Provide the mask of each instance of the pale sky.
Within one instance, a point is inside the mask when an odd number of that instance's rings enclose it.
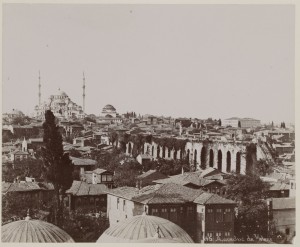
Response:
[[[86,74],[86,112],[98,115],[106,104],[112,104],[120,114],[130,110],[138,113],[182,117],[214,118],[241,117],[252,117],[267,122],[294,122],[295,115],[294,96],[294,45],[295,20],[294,7],[287,5],[71,5],[5,4],[3,8],[3,112],[16,108],[27,114],[31,113],[38,102],[38,71],[41,71],[42,100],[45,100],[59,88],[67,93],[73,101],[82,106],[82,72]]]

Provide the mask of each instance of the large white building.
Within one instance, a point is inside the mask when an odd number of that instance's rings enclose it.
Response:
[[[73,102],[65,92],[59,90],[57,94],[53,95],[50,96],[48,100],[44,102],[39,105],[35,106],[35,117],[44,120],[45,118],[45,113],[47,110],[51,110],[56,117],[60,119],[82,118],[84,118],[84,113],[82,107]]]
[[[223,119],[222,124],[222,126],[226,126],[225,127],[229,126],[239,128],[237,127],[244,128],[251,128],[260,126],[261,124],[260,120],[258,120],[250,118],[243,118],[231,117],[233,118]]]

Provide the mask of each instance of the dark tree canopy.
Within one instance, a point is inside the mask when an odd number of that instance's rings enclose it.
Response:
[[[258,235],[265,237],[267,236],[268,226],[268,209],[267,205],[265,201],[265,192],[269,189],[269,185],[261,180],[259,176],[251,174],[249,175],[243,175],[237,174],[233,175],[228,179],[226,187],[226,194],[227,198],[234,200],[238,202],[238,212],[236,216],[235,223],[235,233],[238,238],[243,238],[246,242],[248,236],[253,237]]]
[[[42,171],[45,179],[50,182],[54,185],[55,196],[56,206],[55,213],[56,223],[61,224],[60,220],[62,219],[62,206],[63,208],[62,197],[59,196],[64,194],[64,192],[71,187],[73,180],[73,165],[69,157],[69,153],[64,153],[63,148],[62,141],[62,137],[57,124],[55,117],[49,109],[45,114],[45,122],[43,123],[44,135],[43,139],[44,143],[44,147],[42,147],[41,153],[43,161]]]

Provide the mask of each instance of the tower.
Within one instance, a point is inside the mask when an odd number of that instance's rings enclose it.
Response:
[[[83,114],[85,114],[85,75],[83,71],[83,88],[82,86],[83,90],[83,96],[82,94],[83,98]]]
[[[39,93],[38,91],[39,102],[39,106],[41,103],[41,83],[40,70],[39,72],[38,81],[39,79],[38,89]]]

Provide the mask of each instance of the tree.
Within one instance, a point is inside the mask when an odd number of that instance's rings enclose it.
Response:
[[[43,139],[44,145],[42,148],[42,154],[43,164],[42,171],[46,180],[50,182],[54,185],[55,197],[55,209],[54,207],[55,214],[56,224],[61,225],[63,205],[62,200],[65,193],[65,191],[71,187],[73,180],[72,174],[73,172],[73,165],[70,159],[68,154],[63,152],[62,137],[59,131],[59,127],[56,123],[55,118],[51,110],[47,110],[45,114],[45,122],[43,123],[44,135]]]
[[[238,238],[244,239],[246,242],[248,237],[252,238],[259,235],[265,237],[268,235],[268,208],[266,203],[264,200],[266,193],[269,189],[270,185],[262,181],[259,176],[252,174],[246,175],[234,174],[236,175],[231,175],[227,181],[226,190],[226,197],[230,199],[234,200],[238,202],[238,212],[236,216],[235,223],[235,233]]]
[[[241,123],[242,122],[238,121],[238,127],[241,128]]]
[[[8,182],[14,182],[15,178],[20,178],[21,180],[25,180],[25,177],[32,177],[38,180],[42,180],[42,160],[38,159],[29,158],[21,161],[17,161],[13,164],[15,165],[8,166],[8,169],[2,171],[2,177],[3,181]]]
[[[259,159],[261,160],[257,161],[256,167],[256,171],[259,176],[264,176],[273,172],[273,170],[271,164],[265,160]]]
[[[222,124],[222,122],[220,118],[218,121],[218,125],[221,126]]]

